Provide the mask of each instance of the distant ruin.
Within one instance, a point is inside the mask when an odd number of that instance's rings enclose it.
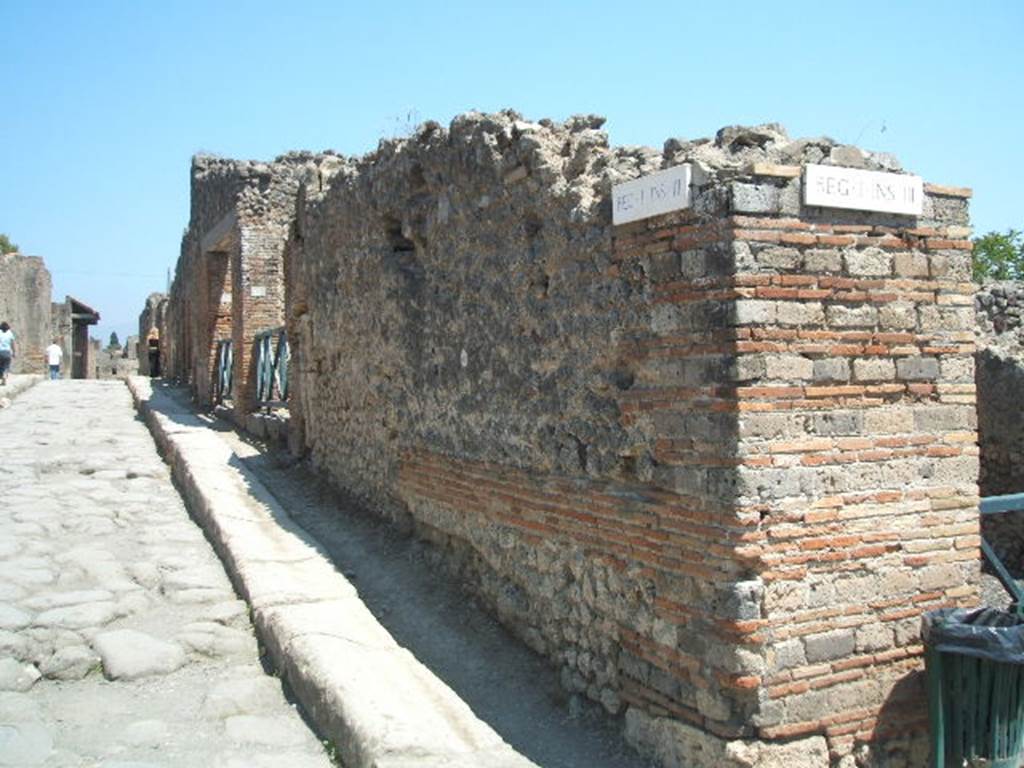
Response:
[[[145,309],[140,313],[136,353],[139,374],[146,376],[160,376],[162,372],[160,330],[164,323],[163,317],[166,305],[166,295],[161,293],[152,293],[147,298]]]
[[[139,373],[140,362],[138,356],[139,341],[137,336],[129,336],[123,346],[103,346],[99,340],[94,339],[90,340],[95,371],[95,378],[102,379],[121,379]]]
[[[51,302],[52,280],[42,258],[13,253],[0,256],[0,319],[7,319],[16,335],[18,351],[13,364],[14,373],[44,373],[47,369],[44,349],[56,338],[63,351],[63,369],[65,377],[92,378],[94,374],[88,340],[88,326],[98,323],[100,314],[84,303],[69,296],[62,302]]]
[[[623,717],[631,742],[664,765],[720,766],[865,764],[922,765],[927,751],[919,624],[923,611],[976,602],[979,560],[974,287],[970,280],[969,190],[926,184],[904,173],[894,159],[821,138],[790,140],[778,125],[724,129],[712,140],[668,140],[663,150],[610,147],[599,117],[532,122],[512,112],[459,115],[447,129],[433,122],[360,158],[294,152],[267,164],[196,157],[192,167],[192,211],[170,295],[142,313],[158,340],[163,375],[190,384],[198,403],[212,405],[230,359],[232,415],[241,424],[258,409],[254,343],[259,334],[285,325],[291,352],[287,391],[290,444],[350,495],[432,540],[507,626],[559,667],[563,685]],[[652,180],[671,170],[671,186]]]

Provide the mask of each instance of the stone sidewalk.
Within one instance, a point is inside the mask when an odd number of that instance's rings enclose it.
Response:
[[[15,397],[19,395],[43,380],[43,376],[31,374],[10,374],[6,385],[0,385],[0,410],[10,407]]]
[[[0,417],[0,766],[101,766],[105,768],[172,766],[327,768],[331,763],[315,736],[285,698],[278,680],[264,673],[246,604],[237,599],[216,555],[186,511],[144,425],[136,417],[128,391],[121,382],[46,381],[19,395]]]

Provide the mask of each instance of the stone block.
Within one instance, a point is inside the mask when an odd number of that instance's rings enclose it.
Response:
[[[844,576],[835,581],[836,601],[843,604],[861,604],[877,597],[877,579],[873,576]]]
[[[940,371],[937,359],[930,357],[911,357],[898,360],[896,365],[898,378],[909,381],[931,381],[939,378]]]
[[[834,410],[812,415],[812,430],[814,434],[825,436],[842,436],[859,434],[864,428],[864,416],[861,412],[855,411]]]
[[[877,248],[867,248],[862,250],[854,250],[845,252],[843,257],[845,264],[845,271],[852,276],[884,277],[892,274],[893,259],[890,254]]]
[[[806,657],[809,663],[825,662],[850,656],[854,653],[856,646],[855,632],[851,629],[838,629],[831,631],[805,637],[804,642]]]
[[[870,707],[877,706],[882,703],[879,683],[872,679],[867,679],[852,684],[833,686],[827,690],[827,706],[829,712],[847,711],[859,707]]]
[[[945,382],[965,381],[974,382],[974,361],[973,357],[963,356],[961,357],[946,357],[940,359],[941,379]]]
[[[652,307],[649,324],[651,331],[657,334],[665,334],[672,333],[682,328],[684,324],[681,316],[680,309],[677,305],[671,304],[659,304]]]
[[[689,250],[679,253],[678,266],[680,276],[685,279],[692,279],[706,276],[710,272],[708,255],[702,251]]]
[[[885,595],[894,596],[910,592],[916,588],[917,582],[912,572],[905,570],[892,570],[880,577],[878,584],[878,592]]]
[[[939,330],[942,325],[942,315],[939,308],[935,305],[925,304],[917,307],[918,322],[917,325],[919,331],[924,332],[929,332]]]
[[[736,182],[731,185],[732,203],[733,210],[738,213],[751,213],[755,214],[770,213],[779,213],[781,206],[780,188],[770,184],[753,184]]]
[[[776,318],[776,302],[750,299],[739,299],[734,304],[734,313],[735,323],[739,325],[754,324],[764,324],[774,322]]]
[[[829,713],[825,691],[818,690],[792,696],[786,698],[786,710],[788,718],[795,722],[806,721],[816,721]]]
[[[774,269],[785,270],[792,270],[798,268],[802,260],[802,257],[799,251],[793,248],[767,248],[758,253],[757,257],[757,261],[761,266]]]
[[[918,253],[899,253],[894,256],[894,272],[897,277],[927,277],[929,274],[928,256]]]
[[[943,564],[924,567],[920,569],[917,580],[922,591],[932,591],[951,588],[962,583],[962,575],[956,566],[951,564]]]
[[[820,302],[798,302],[782,301],[777,303],[777,320],[780,325],[787,326],[822,325],[825,320],[824,310]]]
[[[882,381],[894,379],[896,367],[892,360],[888,358],[869,358],[867,359],[858,359],[854,361],[853,366],[854,378],[858,381]]]
[[[749,412],[741,415],[738,424],[738,433],[741,438],[793,439],[805,435],[807,417],[802,414],[760,412]]]
[[[818,579],[807,584],[806,606],[812,608],[816,608],[828,606],[832,606],[837,599],[836,584],[829,579]]]
[[[820,249],[813,249],[806,251],[804,259],[804,270],[810,273],[837,273],[842,271],[842,258],[840,253],[834,250]]]
[[[646,275],[654,282],[662,282],[677,279],[680,275],[680,255],[676,252],[666,252],[649,255],[644,261],[644,267]]]
[[[977,417],[976,410],[969,406],[934,404],[916,407],[912,410],[914,427],[917,431],[929,433],[956,432],[974,430],[977,425]]]
[[[748,580],[733,584],[728,589],[722,590],[723,596],[719,601],[719,609],[718,613],[721,617],[739,620],[750,620],[762,618],[762,604],[764,597],[764,584],[759,580]]]
[[[764,359],[765,365],[765,377],[771,380],[783,380],[792,381],[809,380],[813,378],[814,361],[799,355],[766,355]]]
[[[817,382],[833,381],[834,382],[844,382],[849,380],[850,376],[850,368],[848,359],[841,357],[814,359],[812,378]]]
[[[977,323],[977,318],[973,307],[939,307],[940,326],[941,330],[961,332],[968,331],[973,331]]]
[[[878,320],[878,310],[872,306],[864,306],[850,307],[839,305],[834,305],[827,308],[826,312],[829,325],[839,328],[859,328],[875,326]]]
[[[916,328],[918,316],[915,305],[908,303],[895,302],[882,305],[879,309],[879,326],[885,330],[904,330]]]
[[[770,651],[770,669],[774,673],[801,666],[807,663],[803,642],[797,638],[773,644]]]
[[[703,716],[719,721],[726,721],[731,717],[733,712],[731,702],[726,698],[714,691],[702,689],[698,689],[696,693],[696,699],[698,710]]]
[[[734,359],[729,369],[729,376],[732,381],[749,381],[759,379],[765,375],[766,365],[765,359],[763,355],[755,354],[753,355],[740,355]]]
[[[909,408],[897,406],[898,407],[876,408],[868,410],[864,413],[864,430],[867,435],[884,434],[899,434],[912,432],[915,428],[915,419],[914,412]]]
[[[874,652],[890,648],[893,644],[893,631],[891,627],[885,624],[873,623],[856,629],[856,649],[858,653]]]

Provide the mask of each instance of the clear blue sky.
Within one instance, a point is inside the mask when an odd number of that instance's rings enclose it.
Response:
[[[361,154],[403,125],[407,115],[446,122],[458,112],[513,107],[533,119],[591,112],[605,115],[612,143],[661,146],[665,138],[711,136],[721,125],[778,121],[794,136],[821,135],[898,155],[906,168],[933,182],[974,187],[973,219],[977,233],[1024,226],[1020,178],[1024,169],[1024,3],[1018,2],[660,2],[625,3],[487,2],[376,3],[318,0],[233,3],[0,0],[0,226],[26,253],[43,256],[53,275],[56,298],[70,292],[103,313],[96,335],[135,333],[145,295],[164,288],[188,220],[188,159],[197,151],[264,160],[294,148]]]

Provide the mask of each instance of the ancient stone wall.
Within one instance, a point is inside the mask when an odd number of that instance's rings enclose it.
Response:
[[[135,354],[138,362],[138,373],[145,376],[154,375],[156,371],[151,370],[151,359],[159,366],[159,352],[162,335],[162,327],[164,323],[163,313],[166,306],[166,295],[162,293],[152,293],[147,298],[145,306],[139,317],[139,332]],[[151,354],[151,350],[157,350],[156,356]]]
[[[190,383],[197,400],[207,405],[212,401],[217,340],[231,339],[234,347],[235,411],[242,417],[251,409],[255,385],[250,371],[253,339],[257,332],[283,324],[284,293],[281,254],[294,213],[294,201],[300,180],[305,179],[314,189],[319,187],[320,166],[332,157],[297,152],[268,163],[226,160],[202,155],[192,159],[192,212],[168,301],[165,361],[166,375]]]
[[[825,765],[870,744],[880,759],[921,765],[925,739],[918,623],[923,610],[974,600],[977,580],[977,450],[974,444],[973,316],[965,190],[927,186],[924,215],[911,217],[802,206],[801,165],[815,163],[897,171],[896,161],[822,139],[791,141],[775,126],[723,130],[714,141],[669,141],[663,150],[609,148],[599,117],[535,123],[506,114],[460,116],[446,129],[430,122],[408,141],[385,142],[375,154],[342,163],[303,188],[286,254],[289,335],[293,347],[292,440],[342,488],[435,541],[510,627],[560,666],[563,684],[626,716],[630,736],[666,764],[747,765],[798,754],[806,765]],[[691,209],[614,228],[610,220],[611,184],[691,161],[700,177]]]
[[[979,347],[976,364],[977,368],[979,439],[981,447],[981,466],[980,485],[983,496],[1024,492],[1024,418],[1020,404],[1021,394],[1024,390],[1024,350],[1021,320],[1024,313],[1024,284],[1007,281],[990,283],[980,286],[975,300],[979,333]]]
[[[133,336],[128,339],[124,347],[95,347],[93,363],[94,367],[94,377],[100,379],[121,379],[137,374],[140,365],[133,351],[137,345],[137,338]]]
[[[975,301],[979,334],[979,347],[976,357],[977,410],[981,465],[979,485],[983,496],[1024,493],[1024,414],[1021,407],[1021,398],[1024,391],[1024,350],[1021,319],[1024,312],[1024,284],[1012,281],[986,283],[979,286]],[[982,533],[1003,562],[1017,578],[1024,577],[1024,512],[1015,512],[985,517],[982,521]]]
[[[41,373],[46,370],[44,351],[50,342],[51,326],[50,301],[52,286],[51,277],[42,258],[17,254],[0,255],[0,319],[8,322],[16,337],[16,353],[12,368],[14,373]]]

